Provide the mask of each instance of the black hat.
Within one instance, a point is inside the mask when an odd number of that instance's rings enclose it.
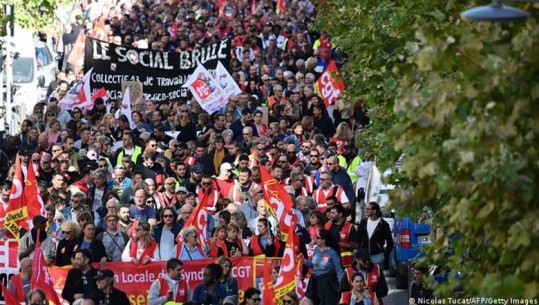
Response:
[[[114,278],[114,273],[112,270],[108,269],[102,269],[101,271],[100,269],[95,277],[96,280],[98,280],[106,278]]]
[[[11,190],[12,188],[12,181],[8,180],[6,180],[1,186],[1,188],[8,190]]]
[[[355,256],[356,259],[361,259],[361,260],[365,259],[370,258],[370,257],[367,250],[365,249],[358,249]]]
[[[39,215],[35,216],[32,220],[32,222],[34,226],[42,224],[46,224],[47,220],[47,218],[43,216]]]
[[[203,172],[203,168],[200,164],[196,164],[192,167],[192,171],[196,173]]]

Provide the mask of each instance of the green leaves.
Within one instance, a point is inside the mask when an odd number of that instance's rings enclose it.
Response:
[[[419,215],[426,206],[432,211],[432,222],[446,233],[442,241],[433,243],[425,260],[453,272],[459,271],[463,274],[461,278],[436,287],[439,296],[454,296],[453,287],[463,286],[465,296],[539,297],[539,253],[536,243],[539,238],[539,105],[539,29],[537,23],[539,11],[528,8],[533,17],[525,23],[501,24],[466,22],[459,19],[460,12],[485,2],[429,1],[364,1],[340,0],[338,16],[334,11],[322,11],[319,20],[335,20],[337,26],[328,29],[331,35],[340,38],[334,43],[348,53],[345,100],[353,104],[360,96],[376,124],[362,131],[358,143],[366,150],[375,154],[381,161],[380,167],[391,165],[401,153],[405,155],[397,188],[390,198],[400,214]]]

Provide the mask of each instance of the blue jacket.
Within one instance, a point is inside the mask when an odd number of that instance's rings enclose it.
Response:
[[[192,299],[197,304],[201,305],[208,304],[206,300],[207,298],[207,289],[205,284],[200,284],[195,287]],[[226,288],[221,284],[216,283],[213,292],[212,300],[211,305],[220,305],[223,301],[226,296]]]

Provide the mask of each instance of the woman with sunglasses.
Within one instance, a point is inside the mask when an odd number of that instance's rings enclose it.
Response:
[[[76,107],[74,107],[71,112],[71,117],[73,121],[77,122],[81,121],[82,117],[82,110],[80,108]]]
[[[281,299],[283,304],[286,305],[299,305],[299,299],[295,291],[291,291],[284,295]],[[359,305],[358,303],[357,305]]]
[[[339,304],[354,305],[371,305],[372,303],[368,292],[365,288],[364,278],[363,274],[358,272],[353,274],[352,279],[352,290],[347,292],[343,293],[341,298]]]
[[[168,260],[174,257],[175,244],[176,244],[175,238],[179,233],[181,229],[180,225],[176,222],[177,216],[175,209],[171,206],[167,206],[161,211],[160,216],[161,221],[152,227],[152,237],[158,244],[158,254],[160,260]]]
[[[257,305],[261,303],[261,291],[257,289],[252,287],[245,290],[244,296],[244,300],[239,304],[242,305]]]
[[[55,265],[60,267],[71,264],[71,260],[74,256],[74,247],[76,238],[81,232],[80,226],[76,222],[69,220],[67,220],[62,223],[61,228],[61,235],[63,238],[59,240],[57,247],[56,254]]]
[[[135,229],[135,236],[129,241],[124,250],[122,254],[122,262],[131,262],[137,265],[141,264],[144,265],[152,261],[159,259],[159,251],[157,243],[152,239],[150,229],[150,224],[146,222],[139,222],[137,227]]]
[[[339,252],[339,246],[338,241],[334,238],[328,230],[321,229],[316,239],[316,246],[311,260],[304,259],[304,263],[308,268],[312,268],[312,276],[307,287],[306,296],[316,304],[323,305],[338,305],[338,291],[339,279],[341,279],[344,273],[341,263]]]

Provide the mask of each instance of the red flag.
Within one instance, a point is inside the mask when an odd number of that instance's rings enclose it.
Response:
[[[6,210],[4,221],[4,227],[11,232],[16,239],[20,239],[20,229],[23,228],[27,231],[29,230],[28,219],[28,209],[25,201],[23,179],[21,168],[20,159],[17,154],[15,165],[15,169],[11,193],[7,209]]]
[[[332,60],[319,78],[316,83],[316,90],[318,94],[322,97],[327,107],[328,106],[334,104],[341,96],[345,86],[344,82],[337,78],[340,72],[334,60]]]
[[[39,195],[39,191],[35,174],[34,167],[30,164],[28,168],[27,178],[25,182],[24,193],[25,203],[27,204],[28,212],[28,216],[29,220],[33,219],[36,215],[46,216],[45,206],[42,199]]]
[[[251,14],[254,15],[256,14],[256,6],[257,8],[255,0],[251,0]]]
[[[78,74],[82,67],[84,62],[85,46],[86,35],[85,34],[83,30],[82,29],[73,45],[68,57],[67,60],[68,63],[74,65],[75,69],[75,74]]]
[[[277,0],[276,13],[279,15],[284,15],[286,10],[286,5],[285,0]]]
[[[91,97],[91,100],[94,101],[98,98],[102,98],[105,102],[108,98],[107,93],[105,88],[103,87],[102,87],[94,93]]]
[[[271,280],[270,275],[272,271],[272,261],[266,258],[264,262],[263,287],[263,305],[274,305],[275,303],[274,301],[275,297],[273,284]]]
[[[176,237],[177,242],[183,242],[181,238],[183,230],[190,227],[195,227],[199,233],[200,238],[199,242],[203,245],[205,245],[208,238],[207,233],[208,214],[206,209],[207,205],[207,202],[209,195],[206,191],[202,197],[200,202],[191,214],[185,223],[182,230]]]
[[[286,238],[285,232],[288,232],[290,227],[294,225],[297,221],[297,217],[292,210],[293,204],[289,194],[282,185],[278,183],[264,167],[260,167],[261,184],[263,185],[264,197],[270,213],[277,219],[281,231]]]
[[[279,274],[276,281],[275,286],[275,296],[278,300],[284,295],[289,292],[295,290],[297,284],[296,281],[296,271],[298,266],[294,249],[294,238],[295,222],[289,228],[288,233],[288,237],[285,249],[281,263]]]
[[[225,18],[225,6],[227,3],[227,1],[225,0],[220,0],[218,4],[219,12],[219,17],[223,18],[224,16]]]
[[[20,305],[20,301],[19,303],[16,298],[4,285],[0,283],[3,296],[5,304],[8,305]]]
[[[75,103],[72,107],[83,107],[87,109],[92,109],[93,107],[93,101],[91,100],[91,96],[90,79],[93,68],[91,68],[91,69],[87,71],[82,80],[82,86],[78,94],[77,99]]]
[[[47,299],[51,302],[57,305],[61,304],[57,294],[54,289],[52,279],[49,272],[45,259],[43,252],[40,247],[41,240],[39,239],[40,233],[39,230],[37,234],[38,237],[36,242],[34,254],[32,262],[32,266],[31,289],[40,289],[45,292]]]

